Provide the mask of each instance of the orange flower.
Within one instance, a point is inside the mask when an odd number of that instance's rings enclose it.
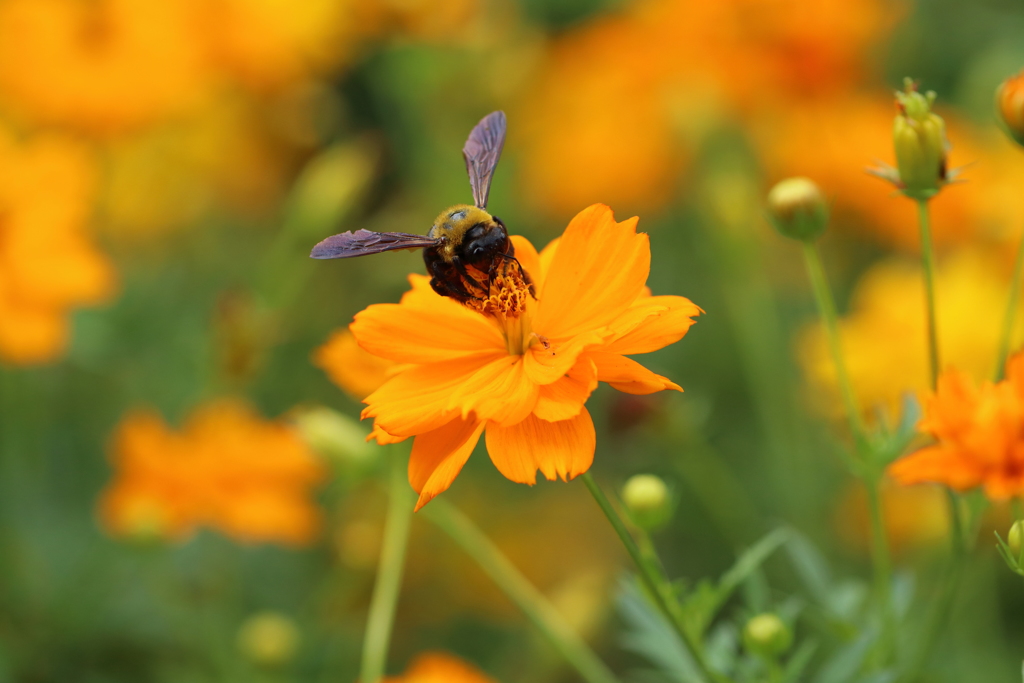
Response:
[[[1018,143],[1024,144],[1024,70],[1019,73],[1003,81],[998,90],[996,103],[999,114],[1008,131]]]
[[[348,328],[337,331],[320,347],[313,353],[313,363],[325,371],[330,379],[338,386],[355,399],[361,400],[371,394],[385,382],[397,366],[394,362],[374,355],[361,348],[350,330]]]
[[[263,421],[243,405],[227,401],[206,405],[197,410],[180,433],[171,432],[159,416],[145,410],[129,414],[118,427],[112,459],[116,474],[100,500],[100,515],[105,527],[116,535],[155,536],[170,539],[186,538],[203,524],[245,542],[274,541],[289,544],[309,543],[318,531],[320,514],[310,498],[310,489],[325,477],[324,468],[293,429],[284,423]]]
[[[979,389],[965,374],[954,368],[949,369],[940,377],[937,390],[925,403],[925,415],[918,427],[936,438],[936,444],[917,451],[889,465],[889,474],[902,484],[929,482],[941,483],[960,491],[982,486],[989,499],[1000,500],[1024,495],[1024,355],[1017,355],[1007,363],[1007,379],[995,384],[986,381]]]
[[[179,111],[193,103],[202,92],[207,81],[204,48],[197,39],[190,2],[139,2],[135,0],[97,0],[91,3],[74,0],[11,0],[0,5],[0,94],[12,108],[34,120],[78,126],[94,132],[113,132],[143,124]]]
[[[896,485],[889,479],[885,479],[880,491],[886,535],[892,549],[897,553],[935,545],[947,539],[949,523],[946,497],[940,487],[925,485],[904,487]],[[869,502],[862,482],[853,482],[841,496],[836,521],[841,536],[851,545],[860,551],[869,551],[871,542]]]
[[[494,680],[472,666],[449,654],[440,652],[428,652],[420,655],[411,663],[403,675],[384,679],[384,683],[494,683]]]
[[[36,137],[21,145],[0,128],[0,359],[21,364],[48,362],[58,357],[67,345],[69,311],[75,306],[97,304],[109,297],[114,289],[114,272],[105,257],[96,251],[84,232],[93,194],[94,170],[92,162],[82,147],[64,138],[48,135]]]
[[[637,218],[616,223],[609,207],[597,204],[577,214],[561,237],[539,254],[527,240],[513,236],[517,258],[534,282],[537,299],[532,298],[521,281],[492,283],[492,296],[483,306],[487,315],[433,293],[425,276],[410,276],[413,287],[398,304],[374,305],[358,314],[350,328],[361,346],[376,356],[410,364],[365,399],[364,417],[375,418],[374,435],[381,444],[415,436],[409,468],[410,483],[420,495],[417,509],[450,486],[485,430],[488,453],[499,471],[514,482],[534,484],[538,469],[549,479],[570,479],[590,468],[595,448],[595,429],[584,404],[600,380],[628,393],[643,394],[680,387],[625,356],[657,350],[682,338],[701,309],[680,296],[650,296],[644,285],[649,272],[650,252],[647,235],[636,233]]]

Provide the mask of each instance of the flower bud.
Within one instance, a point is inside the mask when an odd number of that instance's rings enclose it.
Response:
[[[947,159],[948,143],[943,119],[930,110],[937,96],[932,92],[922,95],[910,79],[906,79],[904,90],[896,93],[898,112],[894,121],[893,134],[898,176],[898,184],[903,193],[914,199],[926,199],[936,194],[947,181]]]
[[[1008,132],[1019,144],[1024,145],[1024,70],[1022,72],[1005,80],[997,90],[996,103],[998,113]]]
[[[323,406],[309,406],[295,409],[291,414],[292,419],[303,439],[310,448],[326,457],[334,457],[345,463],[355,463],[367,460],[372,454],[372,447],[366,443],[367,432],[354,420],[338,412]]]
[[[272,666],[284,664],[293,658],[298,648],[299,636],[298,628],[293,620],[283,614],[268,611],[256,614],[247,619],[239,629],[237,642],[240,650],[250,661],[263,666]]]
[[[794,177],[780,181],[769,191],[767,203],[770,219],[776,230],[785,237],[805,241],[812,241],[824,233],[828,220],[828,208],[827,203],[821,191],[813,181],[804,177]]]
[[[1012,525],[1007,538],[1007,546],[1009,547],[1011,555],[1014,559],[1019,561],[1021,556],[1022,542],[1024,539],[1024,521],[1018,519]]]
[[[776,615],[772,613],[764,613],[751,618],[747,623],[743,632],[743,641],[747,650],[753,654],[766,659],[774,659],[788,650],[792,642],[792,633],[783,621]]]
[[[645,474],[631,476],[622,490],[622,500],[629,512],[631,518],[637,525],[646,530],[654,530],[662,526],[670,519],[672,512],[671,498],[668,488],[663,480],[655,475]]]

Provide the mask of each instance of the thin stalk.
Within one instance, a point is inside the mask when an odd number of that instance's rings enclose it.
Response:
[[[1004,317],[997,354],[997,362],[994,373],[995,382],[1001,380],[1004,374],[1006,361],[1009,354],[1011,340],[1016,314],[1020,300],[1020,292],[1024,275],[1024,238],[1022,238],[1018,248],[1011,283],[1010,295]]]
[[[649,593],[684,644],[700,671],[707,679],[716,683],[727,683],[729,679],[711,669],[703,653],[703,649],[686,628],[682,618],[681,611],[671,586],[655,563],[643,553],[607,497],[594,480],[588,471],[580,477],[609,521],[639,570],[641,579]]]
[[[922,264],[925,283],[929,356],[930,383],[933,390],[936,388],[939,374],[940,362],[937,327],[935,296],[935,262],[928,206],[928,200],[924,199],[917,200],[921,246]]]
[[[872,452],[842,351],[838,325],[838,313],[816,242],[807,241],[802,244],[808,273],[825,331],[849,425],[858,452],[867,467],[860,468],[861,477],[867,491],[870,520],[873,569],[875,590],[881,609],[886,632],[891,636],[895,625],[892,610],[890,593],[891,579],[891,560],[880,495],[880,470],[872,460]],[[889,642],[892,638],[882,637],[882,642]]]
[[[389,484],[389,500],[380,561],[371,601],[363,648],[360,679],[361,683],[378,683],[384,676],[393,623],[402,580],[413,503],[401,459],[393,450]]]
[[[569,625],[545,597],[508,559],[492,541],[465,515],[441,498],[437,498],[422,510],[423,514],[455,541],[523,612],[539,631],[587,683],[618,683],[618,679]]]

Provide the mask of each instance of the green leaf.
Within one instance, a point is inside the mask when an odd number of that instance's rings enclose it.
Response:
[[[813,683],[847,683],[855,679],[863,665],[865,660],[878,636],[877,629],[869,629],[864,632],[861,637],[842,648],[826,662],[815,679]]]
[[[634,581],[624,580],[620,584],[620,591],[617,601],[618,609],[626,627],[620,643],[623,648],[644,658],[675,683],[704,683],[692,658],[675,632],[662,615],[649,601]]]
[[[780,683],[798,683],[801,679],[802,674],[810,663],[818,649],[818,642],[809,640],[802,643],[789,659],[784,667]]]

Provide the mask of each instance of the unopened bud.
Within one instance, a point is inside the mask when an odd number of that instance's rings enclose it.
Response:
[[[996,103],[998,113],[1008,132],[1019,144],[1024,145],[1024,70],[1022,72],[1005,80],[997,90]]]
[[[367,432],[354,420],[338,412],[323,406],[310,406],[294,409],[291,416],[303,439],[310,448],[327,457],[334,457],[344,462],[352,463],[367,460],[372,454],[372,447],[366,443]]]
[[[1014,559],[1019,561],[1021,556],[1022,542],[1024,539],[1024,521],[1018,519],[1012,525],[1007,538],[1007,544]]]
[[[662,526],[670,519],[672,512],[671,498],[668,488],[663,480],[655,475],[645,474],[640,474],[632,476],[626,483],[622,492],[622,501],[630,512],[630,516],[637,525],[646,530],[653,530]]]
[[[812,241],[824,233],[828,220],[828,208],[827,203],[819,187],[810,179],[803,177],[794,177],[780,181],[769,191],[767,203],[770,219],[777,231],[785,237],[803,241]]]
[[[788,650],[792,642],[792,633],[783,621],[776,615],[772,613],[764,613],[751,618],[747,623],[743,632],[743,642],[749,652],[766,659],[774,659]]]
[[[947,181],[947,153],[949,146],[943,119],[931,111],[936,96],[934,92],[920,94],[912,80],[906,78],[904,90],[896,93],[898,112],[894,121],[893,134],[898,176],[898,184],[903,193],[914,199],[926,199],[936,194]]]
[[[239,629],[238,638],[239,649],[250,661],[263,666],[274,666],[287,663],[295,656],[299,641],[299,631],[294,621],[283,614],[268,611],[256,614],[247,619]]]

